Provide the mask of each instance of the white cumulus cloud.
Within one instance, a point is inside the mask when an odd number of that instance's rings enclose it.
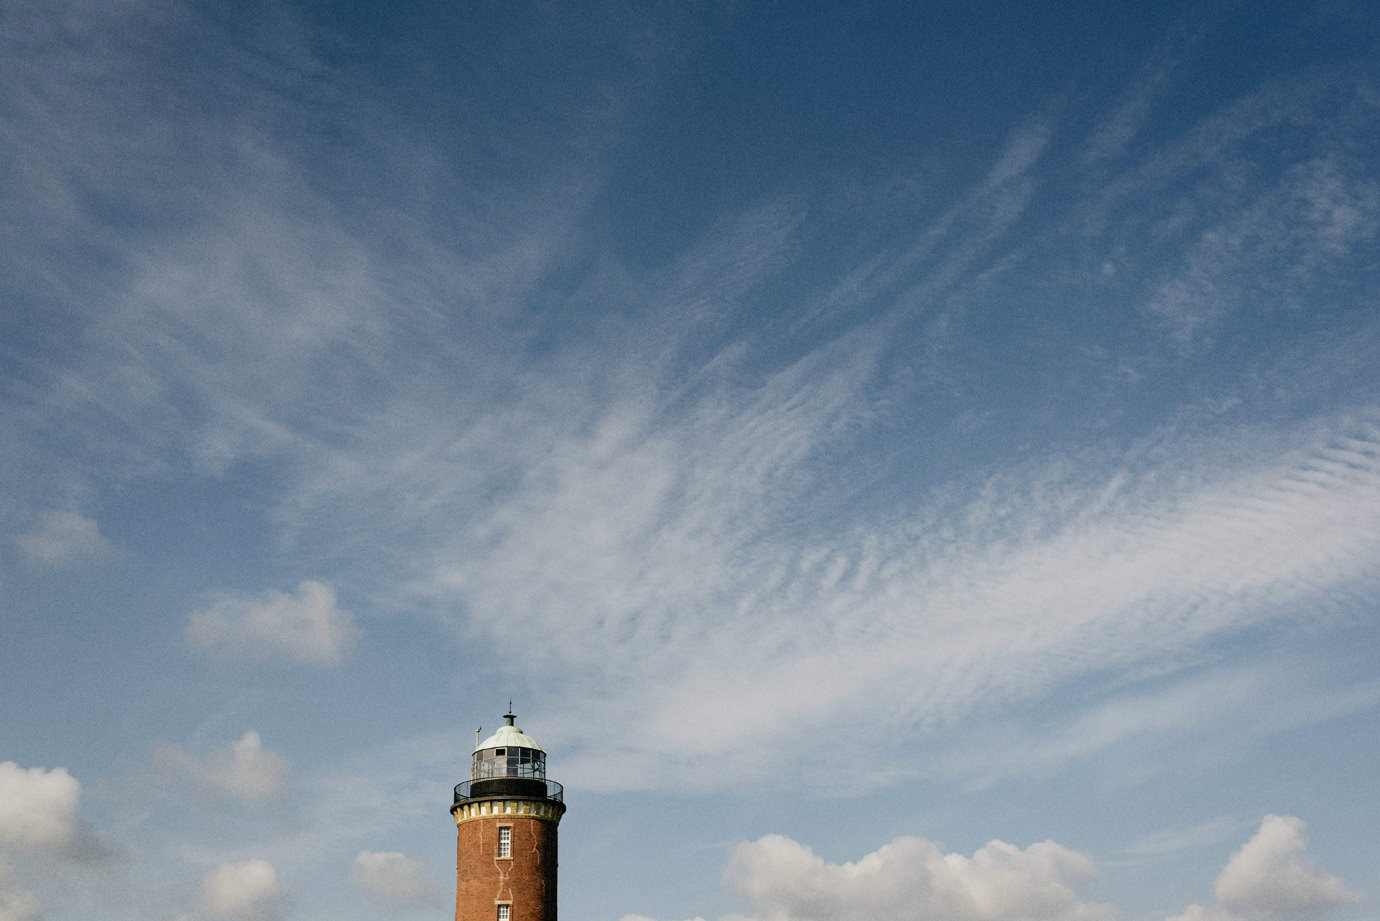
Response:
[[[319,666],[339,665],[361,635],[349,613],[337,607],[334,591],[328,585],[305,579],[293,594],[270,590],[250,603],[227,601],[189,615],[186,625],[186,636],[197,647],[229,658],[244,659],[281,659]]]
[[[220,864],[207,872],[201,882],[201,910],[206,916],[217,921],[270,921],[281,916],[285,892],[272,865],[263,859],[252,859],[244,861]]]
[[[83,559],[97,558],[109,555],[112,551],[110,544],[100,532],[96,521],[75,511],[50,511],[40,518],[33,531],[13,537],[14,543],[29,562],[49,566],[61,566]]]
[[[77,844],[81,833],[78,809],[81,784],[62,767],[47,771],[37,767],[26,769],[11,761],[0,762],[0,847],[21,850],[65,851]]]
[[[162,768],[174,774],[187,777],[204,787],[242,800],[254,806],[261,806],[284,793],[290,781],[291,765],[286,757],[263,746],[258,732],[250,730],[235,742],[202,756],[195,755],[175,745],[161,743],[155,747],[154,760]]]
[[[1111,907],[1083,902],[1075,889],[1097,875],[1090,858],[1046,840],[1023,849],[995,840],[976,851],[971,858],[943,852],[933,842],[917,837],[901,837],[855,862],[831,865],[799,843],[777,834],[737,846],[724,875],[751,904],[754,918],[764,921],[861,921],[874,918],[913,919],[943,918],[947,921],[1037,921],[1099,921],[1119,916]]]
[[[42,901],[34,894],[12,883],[9,868],[4,862],[0,860],[0,921],[35,921],[43,914],[45,907]]]
[[[1192,905],[1169,921],[1256,921],[1314,916],[1319,911],[1355,902],[1359,897],[1339,881],[1303,855],[1307,842],[1304,823],[1296,817],[1267,815],[1256,833],[1230,860],[1214,884],[1215,905],[1211,906]]]
[[[428,877],[423,861],[398,852],[380,852],[362,851],[355,856],[352,864],[351,877],[360,888],[370,895],[381,899],[413,903],[439,903],[439,891]]]

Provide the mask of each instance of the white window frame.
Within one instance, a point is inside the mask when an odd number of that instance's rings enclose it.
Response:
[[[498,836],[497,859],[512,859],[512,826],[508,825],[503,825],[498,827]]]
[[[511,921],[511,903],[499,903],[496,907],[496,921]]]

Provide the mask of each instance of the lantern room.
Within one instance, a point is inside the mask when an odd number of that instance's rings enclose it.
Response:
[[[500,794],[511,795],[547,796],[546,769],[546,752],[536,741],[515,725],[515,715],[511,711],[504,716],[506,724],[491,736],[479,743],[473,753],[469,792],[470,797]]]

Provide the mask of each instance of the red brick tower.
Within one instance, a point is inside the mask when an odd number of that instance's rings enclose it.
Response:
[[[565,810],[562,785],[546,779],[545,750],[516,726],[513,712],[505,714],[506,725],[475,747],[470,779],[456,786],[451,811],[458,825],[457,858],[456,921],[557,921],[557,825]]]

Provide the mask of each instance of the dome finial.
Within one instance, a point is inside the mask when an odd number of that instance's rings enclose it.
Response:
[[[513,704],[510,699],[508,711],[504,716],[505,719],[508,726],[515,726],[515,715],[513,712]]]

